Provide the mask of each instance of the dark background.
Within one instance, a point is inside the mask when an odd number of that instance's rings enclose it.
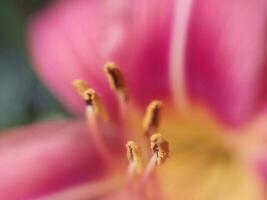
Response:
[[[32,68],[29,57],[27,54],[25,35],[25,31],[27,23],[32,15],[48,3],[51,1],[39,0],[0,0],[0,129],[4,129],[18,126],[45,119],[52,119],[66,116],[66,113],[57,101],[41,83],[37,78]]]

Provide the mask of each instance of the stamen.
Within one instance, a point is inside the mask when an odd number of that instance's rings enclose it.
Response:
[[[77,91],[80,95],[85,101],[88,107],[89,106],[90,106],[89,110],[92,110],[97,117],[101,118],[101,120],[107,121],[108,117],[106,110],[102,102],[100,97],[97,95],[96,91],[88,86],[87,83],[81,80],[74,80],[73,83],[74,86]]]
[[[87,98],[86,101],[87,105],[91,106],[96,116],[97,116],[102,119],[100,120],[107,121],[108,117],[107,112],[101,100],[101,99],[93,89],[88,89],[85,94]]]
[[[96,90],[94,90],[90,88],[91,89],[89,89],[84,92],[84,99],[87,104],[88,105],[93,107],[95,111],[96,115],[98,112],[98,101],[99,99],[95,91]]]
[[[125,126],[128,126],[128,102],[129,98],[128,91],[123,75],[119,69],[116,64],[111,62],[112,63],[107,63],[104,68],[105,71],[110,84],[110,87],[114,90],[117,95],[117,100],[119,108],[120,114],[121,119]]]
[[[142,161],[141,150],[139,146],[134,142],[133,141],[129,141],[126,145],[127,153],[127,158],[129,162],[129,169],[131,170],[131,174],[134,170],[134,172],[139,174],[141,172],[142,168]]]
[[[121,99],[122,98],[123,101],[127,101],[128,99],[128,90],[127,90],[124,78],[121,72],[115,63],[107,63],[104,68],[106,73],[111,87],[114,91],[118,93],[118,97],[119,95]]]
[[[148,106],[146,110],[146,111],[143,122],[143,131],[146,136],[149,137],[156,131],[159,125],[160,119],[160,113],[162,106],[162,102],[157,100],[153,100]]]
[[[84,95],[85,91],[89,89],[90,88],[86,82],[82,80],[77,79],[73,81],[72,84],[75,88],[76,90],[80,95],[80,96],[84,98]]]
[[[161,134],[154,134],[153,136],[152,134],[150,141],[151,139],[151,150],[152,150],[155,155],[156,153],[157,159],[156,164],[159,165],[163,164],[165,162],[169,155],[169,143],[163,138]]]
[[[154,170],[156,166],[161,165],[165,162],[169,155],[169,143],[163,138],[161,134],[155,134],[151,136],[150,141],[151,145],[150,146],[153,153],[153,155],[150,160],[146,168],[145,168],[143,176],[142,175],[141,185],[144,186],[144,185],[148,180]]]
[[[85,111],[87,123],[90,130],[90,134],[92,138],[95,143],[99,153],[101,154],[105,161],[109,162],[113,162],[113,157],[106,144],[101,133],[100,128],[102,122],[106,122],[108,117],[107,113],[102,103],[100,98],[94,90],[87,85],[87,83],[81,80],[74,80],[72,83],[80,95],[85,101],[87,106]]]

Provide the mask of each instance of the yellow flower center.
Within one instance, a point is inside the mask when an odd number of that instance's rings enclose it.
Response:
[[[170,157],[166,164],[159,168],[157,173],[165,199],[207,200],[243,200],[262,199],[260,188],[259,181],[246,164],[243,159],[242,154],[243,148],[240,143],[241,137],[239,133],[232,133],[233,131],[225,128],[214,119],[203,107],[196,107],[184,114],[179,114],[179,112],[170,112],[167,110],[163,113],[162,120],[162,124],[161,128],[170,143]]]

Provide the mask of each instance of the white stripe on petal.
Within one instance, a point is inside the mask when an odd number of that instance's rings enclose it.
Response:
[[[185,75],[185,49],[187,36],[188,26],[188,22],[190,18],[192,3],[193,5],[193,0],[178,0],[176,3],[173,28],[172,33],[171,43],[170,50],[170,66],[169,70],[170,80],[170,84],[174,100],[179,109],[184,109],[188,106],[188,101],[186,92]]]

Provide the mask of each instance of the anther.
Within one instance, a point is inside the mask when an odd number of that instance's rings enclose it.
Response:
[[[84,81],[80,80],[75,80],[74,79],[73,84],[77,91],[80,95],[85,101],[88,108],[87,110],[93,111],[94,115],[99,117],[103,120],[107,120],[107,115],[106,110],[104,107],[100,98],[94,89],[90,88],[89,87]]]
[[[163,138],[161,134],[155,134],[151,136],[150,141],[150,146],[153,153],[153,155],[149,161],[146,167],[142,176],[141,185],[142,186],[149,180],[149,176],[150,177],[157,166],[162,164],[165,162],[169,155],[169,143]]]
[[[159,125],[160,119],[160,113],[162,106],[162,102],[157,100],[153,100],[148,106],[146,110],[145,115],[143,121],[143,131],[147,137],[151,136],[157,129]]]
[[[111,87],[114,91],[118,93],[118,95],[124,100],[122,101],[127,101],[128,99],[128,91],[126,87],[125,81],[123,75],[115,63],[107,63],[104,68],[106,73]]]
[[[152,135],[150,139],[151,148],[152,152],[156,155],[157,159],[156,160],[156,164],[159,165],[163,164],[167,159],[169,155],[169,143],[163,138],[161,134],[157,133],[157,134]]]
[[[90,88],[86,82],[82,80],[77,79],[73,81],[72,84],[75,88],[78,93],[79,93],[81,97],[84,97],[85,90],[86,91]]]
[[[128,141],[126,145],[127,154],[127,158],[129,162],[129,167],[131,167],[136,173],[140,173],[142,169],[142,159],[141,150],[139,146],[134,142],[132,141]]]
[[[83,95],[83,97],[87,105],[94,107],[94,110],[95,108],[97,112],[97,110],[99,98],[95,91],[96,90],[94,90],[90,88],[91,89],[86,90]]]
[[[79,80],[74,80],[72,83],[72,84],[75,88],[76,90],[79,94],[85,101],[87,104],[88,105],[92,105],[94,100],[96,96],[96,92],[88,86],[88,85],[85,81]]]
[[[107,120],[108,116],[103,104],[100,98],[94,90],[90,88],[85,93],[85,98],[87,105],[91,107],[95,115],[99,117],[103,120]]]

